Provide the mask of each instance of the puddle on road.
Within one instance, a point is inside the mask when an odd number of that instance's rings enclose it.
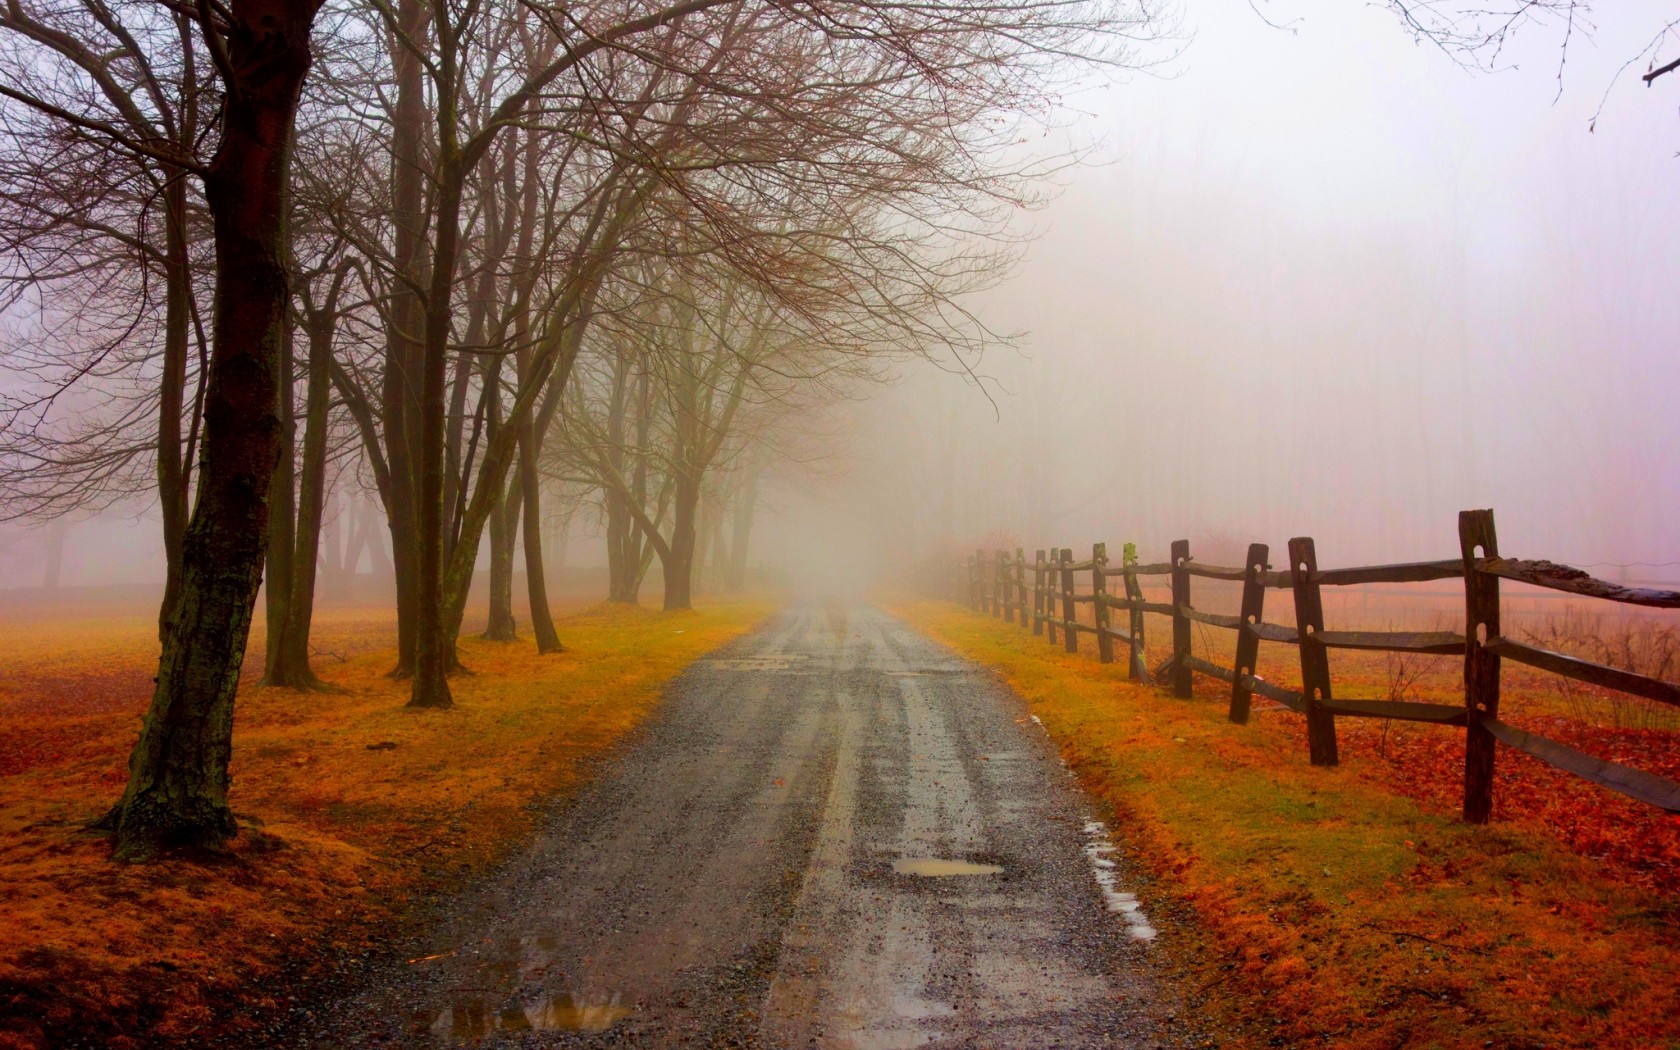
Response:
[[[901,858],[893,862],[893,868],[898,874],[932,877],[988,876],[1002,873],[1003,868],[997,865],[971,862],[959,860],[934,858]]]
[[[748,657],[715,659],[702,662],[707,666],[718,670],[735,671],[784,671],[791,670],[794,664],[809,659],[805,654],[767,654]]]
[[[593,1033],[603,1032],[633,1012],[631,1008],[620,1004],[618,995],[599,1003],[581,1003],[568,993],[544,997],[526,1005],[512,1005],[498,1010],[488,1007],[484,1000],[473,997],[457,999],[440,1012],[423,1011],[416,1017],[420,1027],[428,1028],[435,1035],[458,1041],[477,1040],[498,1032],[571,1031]]]
[[[621,1005],[616,996],[608,1002],[593,1004],[578,1003],[568,994],[546,998],[535,1009],[527,1008],[526,1014],[534,1030],[568,1030],[590,1032],[604,1031],[632,1013],[631,1008]]]
[[[1135,894],[1117,890],[1116,863],[1106,855],[1116,852],[1116,848],[1109,842],[1106,827],[1101,821],[1090,821],[1083,827],[1088,840],[1082,851],[1091,865],[1093,876],[1101,891],[1108,911],[1121,915],[1127,924],[1127,932],[1134,940],[1151,941],[1156,939],[1158,932],[1147,919]]]

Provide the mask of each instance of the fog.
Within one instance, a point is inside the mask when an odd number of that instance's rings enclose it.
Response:
[[[1679,578],[1680,545],[1666,526],[1680,510],[1680,415],[1670,410],[1673,333],[1680,329],[1680,215],[1673,190],[1680,126],[1671,85],[1639,86],[1636,68],[1618,72],[1663,22],[1655,3],[1610,11],[1591,39],[1576,34],[1561,73],[1557,37],[1536,31],[1507,53],[1503,72],[1469,73],[1433,46],[1411,42],[1384,9],[1322,0],[1265,6],[1262,17],[1241,0],[1203,0],[1184,9],[1182,40],[1140,52],[1153,69],[1092,76],[1065,98],[1064,129],[1022,149],[1089,154],[1058,177],[1055,200],[1019,220],[1031,241],[1012,277],[968,304],[991,329],[1021,338],[988,354],[969,377],[949,361],[900,365],[895,383],[809,417],[807,437],[824,455],[770,468],[750,561],[817,589],[865,588],[928,556],[950,557],[983,541],[1038,546],[1135,540],[1150,554],[1180,536],[1234,543],[1314,535],[1324,564],[1451,556],[1456,510],[1495,507],[1506,552],[1597,567],[1602,575],[1647,581]],[[135,505],[72,526],[65,552],[64,583],[155,582],[164,575],[155,515]],[[39,584],[49,533],[12,529],[0,554],[0,585]],[[568,556],[571,565],[600,565],[600,542],[580,520]]]
[[[1454,556],[1458,509],[1495,507],[1504,552],[1599,566],[1602,576],[1674,580],[1680,547],[1673,537],[1680,416],[1670,409],[1680,243],[1674,186],[1680,130],[1673,99],[1619,69],[1663,22],[1654,4],[1616,10],[1590,42],[1571,42],[1560,93],[1557,39],[1535,36],[1505,58],[1519,68],[1478,76],[1400,33],[1385,10],[1330,2],[1267,6],[1272,29],[1239,0],[1193,5],[1189,47],[1154,73],[1097,83],[1067,102],[1100,161],[1066,175],[1059,198],[1026,221],[1036,236],[1015,276],[975,306],[995,330],[1025,332],[1020,348],[987,356],[979,385],[930,367],[908,368],[899,387],[853,412],[853,470],[842,494],[793,484],[780,502],[788,522],[773,559],[795,564],[814,545],[850,566],[824,575],[849,580],[915,552],[971,550],[983,540],[1036,547],[1136,540],[1148,556],[1179,536],[1280,544],[1293,535],[1314,536],[1324,565]]]

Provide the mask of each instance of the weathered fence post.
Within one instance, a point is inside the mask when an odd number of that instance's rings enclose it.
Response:
[[[1171,589],[1174,661],[1172,678],[1174,696],[1186,699],[1192,695],[1192,673],[1188,665],[1192,642],[1190,621],[1182,610],[1191,604],[1190,579],[1187,565],[1190,557],[1188,539],[1174,541],[1171,545]]]
[[[1020,600],[1019,613],[1019,624],[1024,628],[1029,627],[1029,610],[1027,602],[1027,590],[1025,580],[1025,565],[1024,552],[1022,548],[1016,548],[1014,568],[1016,590]]]
[[[1025,606],[1025,595],[1018,590],[1016,578],[1016,559],[1007,550],[1002,552],[1002,574],[1009,599],[1003,617],[1006,622],[1013,623],[1019,610]]]
[[[1043,549],[1035,550],[1033,600],[1032,631],[1035,636],[1042,635],[1045,627],[1044,586],[1047,571],[1045,553]]]
[[[1128,620],[1131,645],[1128,678],[1133,681],[1144,680],[1148,677],[1144,645],[1144,615],[1139,605],[1142,600],[1142,591],[1134,570],[1137,563],[1135,544],[1128,543],[1123,546],[1123,564],[1127,571],[1123,576],[1125,591],[1129,604]]]
[[[1070,653],[1078,652],[1078,633],[1076,628],[1077,614],[1074,598],[1075,594],[1074,572],[1070,567],[1073,561],[1071,549],[1063,547],[1060,551],[1063,624],[1063,638],[1065,650]]]
[[[1113,640],[1109,632],[1110,619],[1107,599],[1105,573],[1107,565],[1106,543],[1094,543],[1092,557],[1093,605],[1099,661],[1110,664],[1113,660]]]
[[[990,558],[983,559],[983,576],[988,597],[985,607],[988,615],[995,615],[996,609],[997,590],[996,586],[997,578],[995,555]]]
[[[1249,630],[1250,626],[1260,623],[1263,617],[1265,586],[1261,575],[1265,572],[1269,548],[1266,544],[1249,545],[1244,572],[1244,579],[1234,664],[1234,679],[1228,719],[1235,724],[1246,724],[1250,712],[1252,689],[1247,677],[1255,674],[1259,638]]]
[[[977,568],[974,556],[970,555],[966,559],[967,591],[967,601],[971,610],[978,611],[980,606],[977,573]]]
[[[1059,644],[1059,621],[1058,617],[1060,582],[1056,564],[1061,556],[1058,548],[1052,548],[1048,551],[1045,576],[1045,622],[1047,643],[1053,646]]]
[[[1000,549],[995,552],[994,561],[994,588],[998,596],[995,613],[1001,619],[1011,619],[1013,614],[1011,607],[1011,582],[1009,577],[1008,562],[1006,552]]]
[[[1476,571],[1476,559],[1499,556],[1492,509],[1464,511],[1459,515],[1459,534],[1463,561],[1466,599],[1466,654],[1464,675],[1467,725],[1463,819],[1472,824],[1486,824],[1491,817],[1495,758],[1495,739],[1481,723],[1481,718],[1498,718],[1501,657],[1485,648],[1487,642],[1500,636],[1500,599],[1498,577]]]
[[[1338,764],[1337,742],[1333,714],[1322,707],[1322,702],[1332,698],[1327,651],[1317,636],[1323,629],[1323,616],[1319,584],[1312,578],[1317,570],[1314,544],[1312,538],[1296,538],[1289,541],[1292,581],[1308,730],[1310,759],[1314,766],[1334,766]]]

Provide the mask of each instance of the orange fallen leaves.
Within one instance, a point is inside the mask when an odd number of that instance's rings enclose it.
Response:
[[[1321,1044],[1355,1048],[1585,1046],[1643,1048],[1680,1042],[1680,915],[1674,897],[1680,821],[1501,748],[1494,825],[1477,829],[1460,822],[1464,730],[1340,718],[1341,767],[1310,767],[1301,717],[1262,703],[1246,727],[1226,721],[1227,685],[1198,676],[1191,701],[1127,682],[1122,664],[1099,665],[1088,651],[1070,655],[1023,630],[944,603],[912,602],[897,610],[914,625],[999,673],[1026,698],[1086,788],[1118,811],[1117,827],[1134,831],[1132,864],[1157,878],[1142,894],[1147,908],[1188,905],[1197,925],[1160,943],[1187,969],[1192,1006],[1239,1025],[1246,1046]],[[1590,752],[1671,777],[1680,772],[1674,732],[1584,725],[1561,717],[1532,678],[1508,673],[1504,718]],[[1341,659],[1333,673],[1339,697],[1381,696],[1381,665]],[[1262,650],[1262,675],[1293,682],[1286,659]],[[1443,664],[1438,685],[1445,703],[1456,669]]]
[[[106,839],[80,830],[116,798],[155,667],[155,629],[149,616],[3,626],[11,643],[0,689],[0,992],[0,1049],[45,1047],[77,1036],[116,1049],[188,1039],[205,1043],[272,1006],[276,976],[307,965],[323,947],[357,950],[410,899],[482,870],[531,827],[533,800],[564,793],[577,782],[580,761],[616,741],[652,709],[664,684],[694,658],[749,630],[768,609],[740,602],[679,615],[603,606],[569,617],[560,624],[568,652],[544,658],[528,643],[463,642],[462,659],[475,673],[454,683],[458,707],[446,713],[404,711],[405,684],[389,680],[391,619],[384,613],[327,610],[317,616],[318,638],[350,659],[317,669],[346,693],[327,695],[245,686],[236,712],[233,807],[248,826],[224,857],[136,867],[113,865]]]

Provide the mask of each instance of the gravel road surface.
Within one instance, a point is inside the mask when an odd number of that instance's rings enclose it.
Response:
[[[503,1047],[1023,1048],[1196,1045],[1168,984],[1156,975],[1161,946],[1101,825],[1019,699],[993,677],[869,606],[799,605],[679,677],[660,712],[610,759],[590,787],[554,814],[530,846],[486,883],[442,905],[436,925],[283,1044],[321,1048],[490,1046]]]

